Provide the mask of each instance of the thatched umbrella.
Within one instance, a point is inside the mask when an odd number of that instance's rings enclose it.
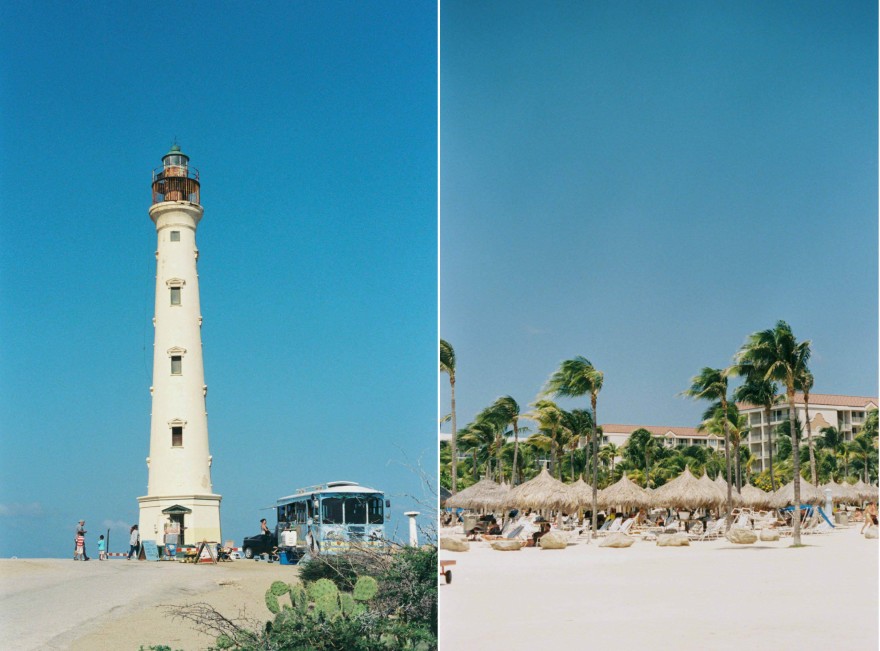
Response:
[[[453,494],[449,490],[441,486],[440,489],[440,502],[441,508],[445,506],[446,500]]]
[[[708,476],[707,472],[705,470],[702,476],[698,481],[712,490],[717,491],[721,500],[726,503],[726,486],[722,488],[721,486],[711,479]]]
[[[800,500],[802,504],[823,504],[825,501],[825,494],[805,479],[800,479]],[[794,485],[793,481],[778,489],[771,497],[771,507],[780,508],[794,504]]]
[[[722,492],[724,498],[724,502],[726,503],[727,497],[727,482],[720,473],[715,477],[714,483]],[[740,505],[744,502],[742,496],[736,488],[736,486],[732,486],[732,490],[731,492],[733,505]]]
[[[579,501],[571,487],[552,477],[545,467],[538,476],[512,489],[506,497],[505,504],[520,508],[543,509],[557,509],[571,512],[576,509]]]
[[[760,509],[770,507],[771,505],[772,494],[764,491],[750,484],[743,485],[741,493],[744,505],[754,508]]]
[[[679,507],[687,509],[705,508],[722,504],[719,493],[694,477],[687,466],[684,471],[675,479],[653,491],[653,505],[660,507]]]
[[[876,501],[878,497],[878,487],[866,483],[859,479],[859,481],[854,485],[852,487],[861,501]]]
[[[823,494],[826,489],[831,489],[831,498],[833,503],[844,503],[851,504],[859,502],[859,496],[852,486],[846,483],[838,484],[832,480],[820,487]]]
[[[586,483],[581,475],[577,481],[569,485],[569,489],[575,496],[580,507],[592,506],[592,489],[591,485]],[[601,491],[599,491],[599,495],[601,496]]]
[[[508,488],[489,479],[483,479],[475,484],[453,495],[446,500],[445,506],[451,508],[483,509],[494,510],[502,508],[506,502],[506,496],[509,492]]]
[[[637,508],[649,507],[652,503],[652,497],[647,491],[630,480],[625,473],[624,473],[619,481],[599,492],[598,499],[598,505],[602,508],[607,508],[619,506],[626,510]]]

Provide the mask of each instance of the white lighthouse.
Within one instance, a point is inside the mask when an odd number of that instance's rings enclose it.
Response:
[[[201,336],[201,318],[197,266],[196,229],[203,214],[198,171],[189,166],[189,158],[174,144],[163,158],[163,166],[153,172],[152,201],[149,214],[157,230],[157,262],[154,323],[154,346],[152,404],[147,495],[139,498],[139,526],[142,540],[155,540],[159,546],[164,545],[166,532],[177,533],[177,546],[205,541],[220,542],[220,496],[212,491],[211,472],[212,458],[209,451],[206,402]]]

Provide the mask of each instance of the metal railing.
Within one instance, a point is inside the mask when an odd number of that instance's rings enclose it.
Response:
[[[198,170],[194,168],[176,166],[159,168],[153,171],[152,194],[152,203],[155,204],[168,201],[185,201],[196,204],[200,204],[200,186]]]

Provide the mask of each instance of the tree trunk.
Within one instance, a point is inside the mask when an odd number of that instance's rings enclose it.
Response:
[[[558,466],[557,456],[557,444],[556,440],[557,434],[557,429],[555,425],[551,431],[551,460],[553,467],[553,472],[557,480],[559,480],[561,475],[561,470]]]
[[[767,440],[768,438],[769,466],[769,471],[771,484],[771,488],[774,492],[776,489],[773,465],[773,449],[771,420],[771,406],[765,406],[766,423],[768,432]]]
[[[472,472],[473,470],[473,477],[475,484],[478,479],[478,475],[477,456],[476,449],[476,448],[472,451],[473,465]]]
[[[597,515],[598,475],[598,448],[597,431],[596,408],[597,399],[595,392],[591,396],[591,403],[593,415],[592,432],[593,445],[592,454],[593,465],[592,484],[592,530],[594,537],[597,533]]]
[[[742,490],[741,457],[740,452],[740,443],[738,442],[735,447],[736,467],[736,480],[737,490],[740,491]]]
[[[726,467],[727,493],[727,511],[726,524],[728,530],[730,528],[732,520],[732,473],[729,441],[728,420],[728,410],[726,396],[721,399],[722,407],[724,443],[725,447]]]
[[[517,467],[518,451],[518,431],[516,419],[514,417],[513,424],[515,440],[515,444],[513,462],[513,467],[511,473],[511,485],[512,487],[516,486]]]
[[[454,495],[457,491],[457,430],[455,402],[455,384],[454,375],[450,375],[451,399],[452,431],[450,443],[452,458],[451,470],[452,472],[452,492]]]
[[[799,443],[795,419],[794,385],[792,381],[787,389],[789,408],[790,433],[792,442],[793,472],[794,509],[792,518],[793,530],[793,546],[800,546],[801,542],[800,527],[800,474]]]
[[[809,394],[805,390],[804,394],[805,408],[805,415],[807,431],[810,464],[811,476],[811,481],[814,486],[817,486],[817,476],[816,459],[815,459],[808,406]]]

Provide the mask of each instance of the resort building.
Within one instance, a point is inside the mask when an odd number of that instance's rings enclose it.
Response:
[[[880,403],[877,397],[866,397],[825,394],[810,394],[809,401],[810,431],[814,439],[821,435],[821,428],[834,427],[841,433],[845,441],[851,441],[859,432],[864,424],[868,410],[876,409]],[[744,403],[736,403],[740,413],[748,415],[750,428],[747,440],[751,452],[758,460],[758,469],[762,471],[769,467],[769,442],[770,434],[775,428],[789,419],[789,409],[783,394],[782,401],[773,407],[768,424],[763,407]],[[798,392],[795,396],[796,419],[802,424],[804,441],[807,437],[806,416],[806,407],[802,393]],[[775,438],[773,444],[773,454],[777,452]]]
[[[679,427],[657,426],[614,424],[601,424],[603,433],[601,444],[612,443],[619,447],[624,445],[632,433],[639,429],[644,429],[650,432],[654,438],[660,440],[665,447],[673,448],[681,446],[705,445],[714,448],[723,447],[723,439],[705,432],[701,432],[692,427]]]

